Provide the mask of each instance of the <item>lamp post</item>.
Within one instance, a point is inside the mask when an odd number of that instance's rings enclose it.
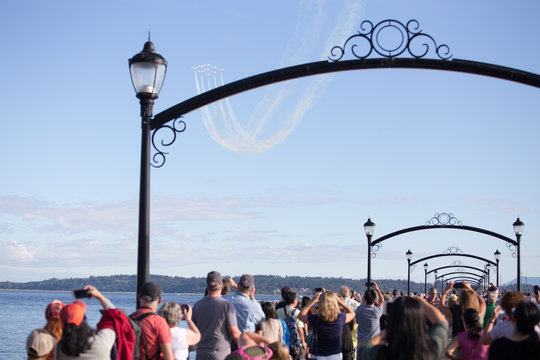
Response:
[[[487,286],[489,286],[490,282],[490,276],[491,264],[489,263],[487,263],[485,267],[485,269],[487,272]]]
[[[520,241],[524,226],[524,224],[518,217],[516,221],[513,224],[514,232],[516,236],[517,242],[517,289],[519,292],[521,288],[520,275]]]
[[[375,225],[376,224],[372,222],[370,218],[369,217],[366,223],[364,223],[364,228],[368,243],[367,262],[367,280],[366,287],[370,288],[371,284],[371,241],[374,231]]]
[[[408,272],[407,289],[407,296],[410,296],[410,266],[412,257],[412,253],[409,248],[409,250],[406,252],[406,256],[408,264]]]
[[[137,309],[139,306],[140,290],[143,284],[149,280],[149,211],[150,167],[150,124],[153,114],[153,106],[155,99],[157,99],[165,77],[167,62],[160,54],[156,53],[153,43],[149,39],[144,45],[143,50],[129,59],[129,63],[131,78],[137,97],[140,101],[142,126],[141,157],[139,212],[137,280]]]
[[[434,288],[436,288],[437,275],[438,273],[436,269],[434,272]]]
[[[501,254],[498,249],[497,249],[495,253],[494,252],[494,257],[496,261],[496,277],[497,275],[496,283],[497,289],[499,286],[499,262]]]
[[[429,266],[426,262],[423,266],[424,267],[425,275],[424,294],[427,294],[427,273]]]

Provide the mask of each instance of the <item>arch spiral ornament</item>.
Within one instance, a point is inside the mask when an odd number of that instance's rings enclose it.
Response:
[[[169,153],[160,149],[158,146],[162,147],[166,147],[172,145],[175,141],[178,133],[184,132],[186,128],[186,123],[180,118],[173,119],[171,125],[163,125],[155,129],[152,134],[151,140],[153,148],[157,152],[153,153],[151,165],[155,168],[159,168],[163,166],[166,160],[166,155]],[[169,136],[160,140],[158,145],[156,145],[155,138],[158,132],[163,129],[167,130]]]
[[[464,254],[463,250],[458,247],[454,246],[452,246],[448,248],[442,253],[445,254]]]
[[[461,226],[462,222],[457,219],[452,213],[436,213],[433,217],[426,222],[426,226],[448,225]]]
[[[506,246],[511,253],[513,258],[517,258],[517,247],[514,245],[510,243],[507,243]]]
[[[381,244],[376,244],[371,246],[371,256],[372,258],[376,258],[378,252],[382,246]]]
[[[415,58],[424,58],[432,48],[434,53],[440,60],[451,60],[450,48],[445,44],[438,45],[431,35],[423,33],[417,20],[413,19],[408,21],[406,25],[396,20],[390,19],[382,21],[375,25],[371,21],[366,20],[361,23],[360,28],[357,33],[349,37],[342,46],[334,46],[330,52],[329,60],[335,62],[341,60],[349,49],[352,56],[362,60],[367,58],[374,52],[384,57],[396,57],[407,52],[411,56]]]

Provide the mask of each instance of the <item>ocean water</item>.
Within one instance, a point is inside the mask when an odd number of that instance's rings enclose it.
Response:
[[[51,301],[56,299],[68,304],[74,301],[71,292],[11,290],[0,290],[0,359],[26,359],[26,338],[33,329],[42,328],[46,323],[44,312],[46,307]],[[128,313],[135,311],[136,297],[135,293],[107,293],[102,293],[118,308],[124,309]],[[101,316],[99,311],[102,307],[98,300],[93,299],[83,299],[87,306],[86,318],[90,326],[95,328]],[[175,294],[165,293],[162,297],[163,301],[173,301],[192,305],[201,298],[204,294]],[[269,295],[256,295],[257,300],[275,300],[277,296]],[[181,322],[179,326],[185,327],[185,322]]]

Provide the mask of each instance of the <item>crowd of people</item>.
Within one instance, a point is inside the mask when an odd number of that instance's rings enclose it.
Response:
[[[86,295],[99,301],[103,307],[102,316],[95,330],[86,321],[86,304],[79,299],[68,305],[56,300],[47,305],[45,312],[46,323],[43,328],[32,331],[27,339],[27,359],[51,359],[64,360],[87,359],[143,359],[188,360],[191,349],[196,351],[196,360],[304,360],[427,359],[540,359],[540,291],[537,285],[529,298],[519,291],[501,292],[491,284],[480,294],[467,283],[449,283],[440,295],[434,287],[426,294],[408,296],[395,290],[385,292],[374,282],[369,284],[362,297],[344,285],[339,292],[327,291],[323,288],[314,289],[312,296],[300,298],[295,290],[285,285],[281,290],[282,301],[276,302],[258,302],[255,297],[256,288],[253,276],[245,273],[237,282],[230,278],[223,278],[218,271],[207,273],[205,296],[192,306],[170,302],[162,302],[162,290],[158,283],[146,282],[140,290],[137,310],[131,314],[117,308],[95,287],[88,285],[84,289]],[[187,326],[178,326],[183,319]]]

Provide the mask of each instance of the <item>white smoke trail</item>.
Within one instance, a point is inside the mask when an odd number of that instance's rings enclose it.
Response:
[[[328,74],[309,78],[308,80],[295,80],[280,84],[268,86],[263,97],[255,107],[248,121],[244,125],[235,115],[232,106],[228,98],[202,108],[203,120],[208,133],[215,142],[234,152],[244,154],[254,154],[263,152],[283,141],[296,129],[306,113],[323,96],[332,76]],[[321,55],[325,60],[332,46],[343,43],[359,26],[364,5],[363,1],[352,0],[344,1],[336,19],[327,19],[327,7],[336,5],[335,1],[318,1],[304,0],[300,5],[301,11],[293,34],[286,46],[285,55],[280,63],[280,67],[307,62],[314,47],[320,48],[320,42],[309,42],[305,39],[320,39],[328,37]],[[222,69],[206,64],[194,67],[197,92],[200,93],[223,84]],[[331,27],[331,33],[326,32]]]

